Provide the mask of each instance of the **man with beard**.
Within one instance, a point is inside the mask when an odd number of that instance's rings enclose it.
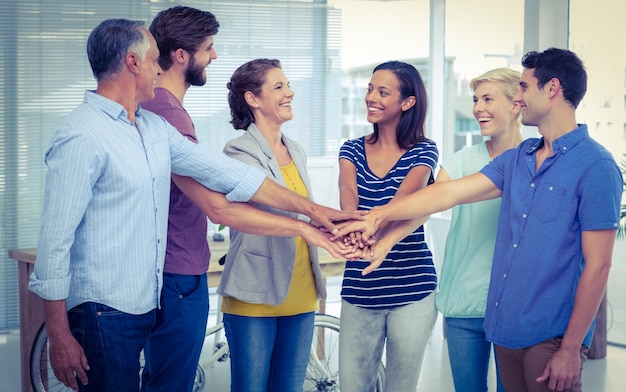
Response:
[[[146,360],[142,378],[142,391],[191,391],[204,339],[209,307],[209,300],[206,274],[210,257],[210,252],[207,241],[207,219],[205,213],[187,196],[182,192],[173,174],[171,185],[167,242],[161,299],[161,307],[157,311],[157,321],[151,332],[144,352]],[[141,104],[144,108],[162,116],[185,136],[194,142],[198,142],[192,119],[182,105],[183,99],[189,86],[203,86],[206,82],[206,68],[217,55],[213,45],[219,25],[214,14],[189,7],[177,6],[160,12],[151,23],[150,31],[155,37],[160,53],[159,62],[162,72],[157,80],[154,99]]]

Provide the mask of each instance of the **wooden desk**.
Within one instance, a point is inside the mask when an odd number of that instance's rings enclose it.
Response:
[[[30,377],[30,354],[32,345],[37,332],[44,320],[43,311],[43,306],[40,297],[28,290],[28,284],[29,278],[34,269],[34,265],[36,256],[36,249],[33,248],[29,249],[19,249],[9,250],[8,255],[9,257],[18,261],[18,269],[19,301],[20,311],[19,315],[20,327],[21,384],[23,392],[33,392]]]
[[[28,284],[29,278],[34,269],[36,254],[36,248],[18,249],[9,250],[8,254],[10,258],[18,261],[19,298],[20,312],[19,318],[20,326],[21,383],[23,392],[33,392],[30,377],[30,355],[32,344],[39,329],[44,320],[42,302],[40,297],[28,290]],[[219,283],[223,267],[216,262],[227,252],[229,241],[216,242],[209,239],[209,244],[211,251],[211,263],[207,273],[209,287],[216,287]],[[341,275],[346,261],[333,259],[326,251],[320,250],[319,256],[324,277]],[[319,307],[322,311],[324,305],[322,301]]]

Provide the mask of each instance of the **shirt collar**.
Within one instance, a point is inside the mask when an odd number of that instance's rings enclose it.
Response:
[[[569,132],[553,141],[552,146],[554,152],[560,151],[563,155],[573,148],[582,140],[589,137],[587,125],[583,124],[578,124],[578,128],[574,129],[573,131]],[[530,144],[526,152],[529,155],[533,154],[536,150],[542,146],[544,142],[544,138],[542,137]]]
[[[118,103],[107,98],[101,95],[96,93],[95,90],[86,90],[84,98],[84,102],[91,105],[96,106],[113,119],[121,119],[130,122],[127,112],[123,106]],[[139,104],[135,116],[141,116],[142,109]]]

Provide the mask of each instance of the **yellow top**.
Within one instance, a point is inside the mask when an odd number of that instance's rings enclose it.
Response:
[[[316,287],[311,265],[308,244],[299,236],[295,236],[296,248],[294,268],[288,293],[284,302],[277,306],[247,303],[232,297],[223,297],[222,310],[227,313],[245,316],[285,316],[299,314],[318,310],[318,304]],[[309,197],[305,186],[293,161],[286,166],[281,166],[281,171],[287,187],[302,196]]]

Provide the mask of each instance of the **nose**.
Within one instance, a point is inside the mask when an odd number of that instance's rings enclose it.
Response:
[[[479,99],[478,101],[474,102],[473,109],[474,116],[480,113],[484,110],[484,106]]]
[[[211,50],[211,54],[210,58],[213,59],[217,59],[218,57],[217,51],[214,49],[216,48],[212,48]]]

